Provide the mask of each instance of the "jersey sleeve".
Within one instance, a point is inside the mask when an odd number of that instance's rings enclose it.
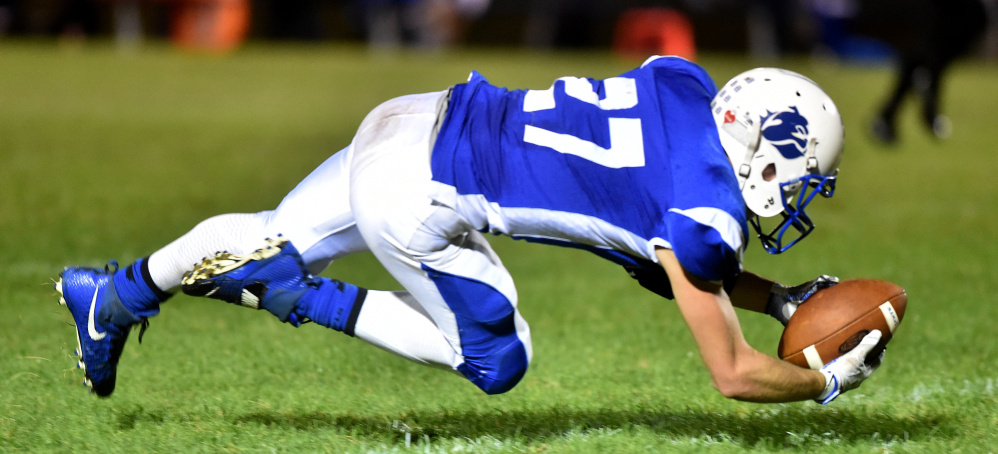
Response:
[[[729,279],[741,272],[741,254],[744,247],[744,234],[741,224],[725,211],[712,208],[701,207],[686,210],[674,209],[670,210],[666,217],[670,233],[670,242],[677,259],[684,269],[703,280],[717,282]]]
[[[680,77],[674,79],[688,79],[691,84],[698,86],[690,92],[696,92],[703,91],[707,97],[712,99],[717,92],[716,85],[705,69],[687,60],[677,56],[652,56],[641,65],[640,69],[657,70],[662,69]]]

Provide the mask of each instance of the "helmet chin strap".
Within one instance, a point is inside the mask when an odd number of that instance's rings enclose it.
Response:
[[[808,141],[807,148],[805,156],[806,158],[806,170],[812,173],[816,174],[820,173],[818,163],[816,156],[816,148],[818,143],[817,138],[811,137]]]
[[[744,189],[747,179],[751,172],[751,167],[750,163],[759,146],[761,138],[761,126],[760,122],[752,120],[747,113],[743,115],[734,115],[734,120],[723,124],[721,128],[738,142],[745,145],[745,155],[739,164],[737,164],[736,173],[739,184],[739,189]]]

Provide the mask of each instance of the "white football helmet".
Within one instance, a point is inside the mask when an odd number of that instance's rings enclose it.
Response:
[[[756,68],[738,75],[721,88],[711,104],[721,143],[733,167],[750,215],[749,219],[769,253],[778,254],[789,248],[813,230],[814,226],[804,209],[818,193],[825,197],[832,197],[843,147],[844,131],[839,112],[830,97],[814,81],[794,72],[776,68]],[[763,232],[759,217],[770,217],[782,214],[782,220],[768,233]]]

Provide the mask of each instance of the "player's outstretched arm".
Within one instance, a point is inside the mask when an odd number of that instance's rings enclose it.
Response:
[[[657,255],[671,281],[677,304],[694,337],[703,360],[711,375],[714,386],[726,397],[753,402],[787,402],[814,399],[827,388],[826,375],[814,370],[801,368],[764,354],[751,347],[744,338],[731,301],[721,285],[700,280],[685,272],[670,249],[657,249]]]

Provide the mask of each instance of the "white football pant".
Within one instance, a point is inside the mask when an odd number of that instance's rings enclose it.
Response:
[[[328,159],[294,188],[274,210],[252,214],[221,215],[204,221],[187,234],[152,255],[149,262],[152,278],[162,289],[175,289],[190,265],[219,250],[245,254],[262,246],[262,239],[281,234],[296,245],[312,274],[318,274],[336,259],[355,252],[370,251],[407,292],[370,291],[357,320],[355,336],[410,360],[460,372],[488,393],[503,392],[517,384],[533,355],[528,325],[517,310],[517,294],[511,277],[483,235],[452,209],[433,202],[430,160],[434,128],[438,120],[438,105],[446,91],[397,98],[380,105],[363,120],[351,145]]]

